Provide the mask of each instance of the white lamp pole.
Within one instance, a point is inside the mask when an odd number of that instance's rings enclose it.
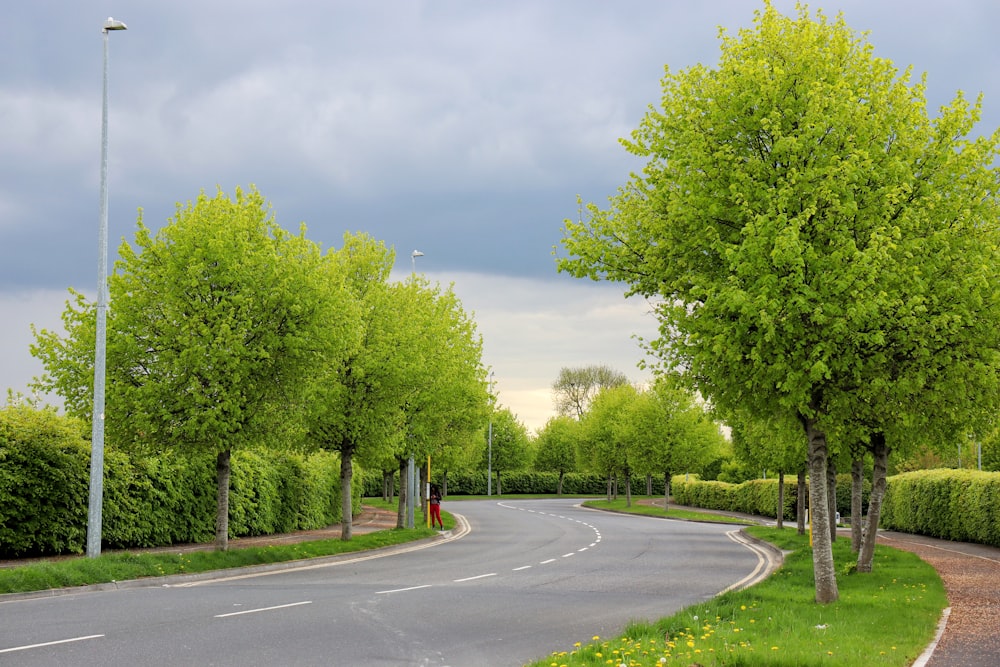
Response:
[[[104,451],[104,423],[106,347],[106,312],[108,299],[107,266],[108,187],[107,182],[108,150],[108,74],[109,32],[128,29],[125,24],[110,17],[103,24],[103,90],[100,180],[100,203],[98,281],[92,431],[90,482],[87,533],[87,557],[94,558],[101,554]]]
[[[488,497],[492,495],[492,450],[493,428],[492,422],[493,420],[493,400],[492,395],[493,377],[493,373],[491,370],[489,383],[490,385],[490,419],[488,429]]]
[[[412,270],[412,274],[415,275],[415,262],[416,258],[424,256],[424,253],[418,250],[413,250],[411,254]]]

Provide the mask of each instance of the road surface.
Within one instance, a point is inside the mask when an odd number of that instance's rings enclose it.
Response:
[[[74,665],[78,667],[118,665],[321,665],[497,667],[517,666],[598,636],[613,637],[632,619],[658,619],[759,575],[767,560],[756,548],[738,541],[734,526],[673,521],[586,510],[575,499],[445,502],[445,508],[461,519],[456,538],[376,558],[362,556],[334,564],[312,565],[276,572],[221,572],[214,578],[191,582],[159,580],[146,587],[77,592],[62,596],[0,602],[0,665]]]

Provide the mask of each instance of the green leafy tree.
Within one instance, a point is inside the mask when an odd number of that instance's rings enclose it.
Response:
[[[627,504],[631,506],[631,478],[636,466],[640,461],[639,446],[633,430],[629,426],[630,413],[639,392],[630,385],[624,384],[603,389],[596,395],[582,421],[583,435],[582,441],[588,452],[590,460],[595,469],[607,475],[609,499],[612,495],[613,482],[619,474],[624,478]]]
[[[35,392],[56,394],[61,397],[67,414],[91,424],[93,411],[94,357],[96,338],[96,304],[87,300],[83,294],[71,288],[70,293],[71,299],[66,301],[61,318],[67,335],[31,326],[35,341],[29,347],[31,354],[42,362],[45,371],[41,377],[34,378],[29,387]]]
[[[492,443],[485,442],[490,435],[484,431],[484,444],[482,461],[482,467],[486,468],[491,465],[493,474],[496,479],[496,492],[499,496],[502,492],[501,483],[501,471],[519,470],[527,466],[529,457],[529,437],[527,429],[508,408],[501,408],[494,412],[492,418]]]
[[[539,432],[535,440],[536,452],[534,462],[535,469],[544,472],[557,472],[559,476],[557,491],[557,496],[562,494],[564,476],[568,472],[575,472],[577,468],[576,455],[577,442],[579,438],[580,423],[572,417],[561,415],[549,419]]]
[[[713,458],[719,455],[724,439],[719,429],[690,392],[671,376],[661,374],[649,389],[638,394],[629,409],[624,426],[628,433],[623,437],[636,442],[639,468],[652,474],[662,474],[664,479],[664,507],[669,503],[671,476],[682,470],[699,470]]]
[[[625,146],[649,162],[613,199],[607,211],[587,206],[588,219],[566,223],[560,268],[575,275],[627,282],[630,292],[660,297],[661,337],[651,345],[666,365],[685,369],[687,377],[720,408],[793,415],[803,428],[808,454],[816,600],[824,604],[838,599],[827,492],[828,433],[841,442],[858,441],[874,422],[895,435],[942,418],[978,419],[976,411],[995,409],[997,354],[996,236],[997,134],[987,139],[966,139],[981,111],[959,94],[933,121],[927,117],[924,87],[883,59],[840,18],[834,22],[799,5],[796,18],[787,18],[766,3],[753,28],[722,36],[721,58],[715,70],[699,65],[664,77],[660,109],[651,109]]]
[[[406,322],[401,315],[388,279],[394,260],[394,252],[365,234],[345,234],[342,249],[327,254],[329,288],[332,294],[342,288],[346,290],[344,330],[336,333],[347,340],[347,346],[328,348],[312,369],[307,422],[310,441],[341,456],[342,539],[346,541],[352,538],[352,491],[355,458],[376,467],[391,459],[400,445],[408,377],[404,374]]]
[[[421,466],[429,457],[446,471],[454,463],[468,458],[488,415],[488,399],[485,368],[482,363],[482,341],[473,319],[466,311],[452,288],[429,283],[421,277],[414,277],[396,286],[395,305],[404,324],[400,362],[408,388],[404,404],[402,433],[406,433],[406,441],[398,456],[399,470],[403,472],[408,456],[413,455]],[[405,497],[401,496],[399,518],[401,523]]]
[[[178,205],[176,215],[155,236],[139,217],[134,245],[123,243],[110,287],[112,309],[109,320],[107,433],[118,445],[211,454],[215,457],[217,485],[216,547],[222,551],[228,547],[228,501],[231,451],[252,445],[298,423],[296,419],[281,421],[273,407],[285,406],[295,413],[319,348],[326,348],[338,329],[331,326],[344,310],[327,282],[320,280],[320,249],[301,233],[293,236],[279,227],[260,193],[237,189],[233,198],[220,191],[212,198],[204,193],[185,206]]]

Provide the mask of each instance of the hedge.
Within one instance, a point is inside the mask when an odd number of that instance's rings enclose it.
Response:
[[[15,406],[0,409],[0,558],[82,553],[86,545],[89,496],[89,447],[80,422],[57,415],[54,411]],[[214,457],[202,455],[188,458],[172,452],[140,459],[110,448],[105,453],[102,520],[102,545],[121,549],[209,542],[214,538],[216,490]],[[240,450],[233,453],[230,493],[230,537],[319,528],[341,522],[339,455],[323,452],[304,454],[265,450]],[[360,511],[362,484],[353,485],[353,511]]]
[[[890,477],[880,523],[882,528],[958,541],[973,542],[1000,547],[1000,472],[985,472],[947,469],[910,472]]]

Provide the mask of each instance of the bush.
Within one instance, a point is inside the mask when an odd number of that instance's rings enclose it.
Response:
[[[904,473],[889,478],[880,524],[883,528],[945,539],[973,542],[1000,547],[1000,473],[965,470],[940,469]]]
[[[37,410],[26,406],[0,409],[0,557],[39,556],[81,552],[85,549],[89,498],[89,444],[85,439],[80,421],[57,415],[54,410]],[[110,548],[126,549],[212,541],[215,531],[216,484],[214,455],[184,456],[172,451],[142,458],[109,448],[105,453],[102,520],[102,544]],[[341,522],[339,455],[320,451],[308,455],[262,449],[233,452],[230,498],[230,533],[232,537],[318,528]],[[363,483],[353,484],[352,509],[360,512]],[[356,467],[359,481],[365,473]]]
[[[84,426],[77,420],[61,417],[51,410],[38,410],[25,406],[13,406],[0,409],[0,555],[7,557],[42,555],[54,553],[81,553],[86,545],[86,524],[89,496],[89,448],[83,434]]]

